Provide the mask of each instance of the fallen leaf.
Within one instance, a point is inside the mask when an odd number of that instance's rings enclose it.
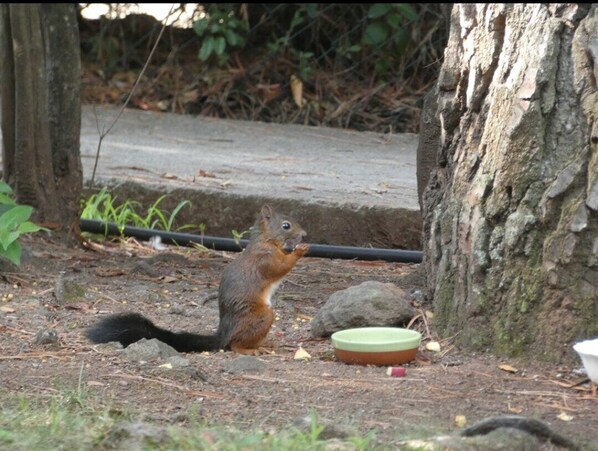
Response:
[[[568,422],[573,420],[575,418],[565,412],[562,412],[556,417],[560,420]]]
[[[150,105],[146,102],[139,100],[136,99],[132,100],[132,103],[140,109],[143,110],[150,110],[152,109]]]
[[[465,415],[456,415],[454,421],[455,425],[460,428],[464,428],[465,427],[467,423],[467,419]]]
[[[101,382],[97,381],[88,381],[87,384],[89,386],[104,386],[105,384]]]
[[[441,348],[439,342],[435,341],[431,341],[426,344],[426,349],[432,352],[440,352]]]
[[[294,358],[294,360],[307,360],[311,359],[311,355],[300,346],[295,353]]]
[[[498,365],[498,368],[503,371],[511,373],[517,373],[519,370],[516,368],[508,364],[500,364],[502,365]]]
[[[308,321],[312,321],[313,319],[313,317],[308,315],[301,314],[297,314],[297,318],[300,319]]]
[[[69,310],[82,311],[89,311],[89,304],[82,302],[78,303],[74,303],[65,305],[64,308]]]
[[[199,169],[198,174],[198,176],[208,178],[216,178],[216,174],[215,176],[214,174],[209,172],[202,169]]]
[[[301,108],[305,102],[303,98],[303,84],[301,80],[293,74],[290,78],[290,83],[293,99],[297,106]]]
[[[14,313],[16,310],[10,307],[6,306],[1,306],[0,309],[0,311],[7,313]]]
[[[95,274],[100,277],[114,277],[122,275],[126,275],[127,273],[126,271],[122,269],[100,268],[96,268],[94,271]]]
[[[415,360],[419,365],[422,365],[427,366],[432,364],[432,362],[431,358],[424,354],[420,352],[419,351],[416,355]]]
[[[509,401],[508,406],[508,410],[513,413],[518,414],[522,413],[524,409],[522,408],[512,407]]]
[[[181,100],[183,104],[185,104],[197,101],[198,97],[199,98],[200,94],[198,89],[192,89],[194,90],[190,90],[183,93],[182,98]]]
[[[260,92],[265,102],[268,102],[280,95],[280,84],[273,84],[267,85],[259,84],[255,86]]]
[[[158,366],[160,367],[158,368],[161,368],[172,369],[173,367],[171,363],[166,363]]]

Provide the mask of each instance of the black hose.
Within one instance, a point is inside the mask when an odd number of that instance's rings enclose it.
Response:
[[[144,240],[148,240],[154,236],[159,236],[165,244],[176,244],[184,247],[192,243],[197,243],[214,250],[229,251],[240,251],[247,246],[248,240],[242,239],[239,245],[231,238],[205,236],[176,232],[171,232],[127,226],[120,230],[116,224],[97,220],[80,219],[80,230],[93,233],[130,236]],[[310,244],[310,249],[306,255],[310,257],[338,258],[345,259],[372,260],[382,260],[390,262],[421,263],[422,259],[422,251],[375,248],[364,248],[345,246]]]

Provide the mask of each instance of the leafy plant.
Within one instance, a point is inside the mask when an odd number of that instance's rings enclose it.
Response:
[[[81,217],[85,219],[92,219],[115,223],[121,233],[126,225],[138,225],[135,221],[135,207],[140,207],[139,203],[127,200],[126,202],[120,205],[115,205],[116,199],[108,192],[106,187],[103,187],[98,194],[93,194],[86,200],[82,200],[83,205]]]
[[[247,24],[236,15],[232,9],[226,10],[219,9],[217,5],[211,5],[207,13],[193,24],[193,29],[203,40],[198,56],[200,60],[207,61],[210,57],[215,56],[220,67],[228,62],[231,49],[236,47],[241,48],[245,45],[245,39],[243,35],[247,30]]]
[[[313,68],[310,64],[310,59],[314,58],[314,52],[309,52],[299,51],[291,47],[291,54],[294,60],[298,60],[298,75],[301,80],[307,80],[311,78],[313,74]]]
[[[82,200],[83,205],[81,217],[87,219],[92,219],[115,223],[122,234],[125,225],[130,225],[143,228],[152,229],[159,229],[167,231],[173,230],[176,217],[183,208],[192,204],[187,200],[181,201],[171,213],[161,209],[157,206],[168,196],[162,195],[146,210],[145,214],[141,213],[142,207],[139,202],[128,200],[117,206],[115,198],[108,192],[105,186],[97,193],[92,195],[87,199]],[[186,225],[176,229],[180,230],[193,227],[192,225]],[[199,225],[200,230],[206,228]]]
[[[13,191],[6,182],[0,180],[0,256],[4,257],[19,266],[20,262],[22,250],[19,240],[21,235],[47,229],[36,225],[29,221],[34,208],[24,205],[18,205],[12,198]]]
[[[250,230],[247,230],[240,232],[235,229],[233,229],[232,232],[233,238],[236,244],[239,246],[241,245],[240,241],[245,235],[250,233]]]
[[[288,50],[293,61],[297,61],[297,71],[300,79],[304,81],[312,77],[313,73],[313,69],[310,65],[310,60],[314,57],[315,53],[311,51],[304,51],[294,48],[291,44],[291,37],[299,26],[305,25],[308,18],[313,20],[317,15],[317,4],[307,4],[303,5],[298,5],[298,9],[295,10],[290,26],[285,35],[277,38],[267,44],[270,54],[277,54]]]
[[[369,23],[364,32],[362,40],[364,46],[378,50],[392,57],[390,58],[379,58],[375,64],[375,69],[377,73],[382,74],[386,73],[396,67],[395,56],[399,56],[403,54],[409,42],[410,37],[407,25],[418,18],[416,10],[410,4],[390,3],[375,3],[370,6],[367,16]]]

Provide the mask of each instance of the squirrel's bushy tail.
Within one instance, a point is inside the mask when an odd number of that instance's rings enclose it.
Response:
[[[221,341],[217,335],[201,335],[184,332],[175,333],[156,326],[148,319],[137,313],[125,313],[108,316],[86,331],[85,336],[94,343],[105,343],[113,341],[118,341],[125,347],[143,338],[150,339],[155,338],[171,346],[179,352],[199,352],[217,350],[221,348]]]

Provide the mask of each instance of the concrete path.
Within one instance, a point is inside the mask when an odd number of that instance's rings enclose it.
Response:
[[[110,133],[103,141],[95,180],[97,185],[118,186],[121,198],[154,199],[162,192],[172,193],[172,206],[184,198],[192,201],[193,209],[186,212],[181,223],[205,223],[207,235],[229,236],[232,229],[243,230],[251,224],[262,203],[269,202],[297,218],[308,232],[309,241],[318,243],[420,249],[420,222],[416,183],[416,160],[417,134],[383,134],[306,126],[273,124],[126,110]],[[86,106],[83,110],[81,149],[85,181],[91,178],[98,141],[98,120],[100,129],[109,127],[118,109]]]

